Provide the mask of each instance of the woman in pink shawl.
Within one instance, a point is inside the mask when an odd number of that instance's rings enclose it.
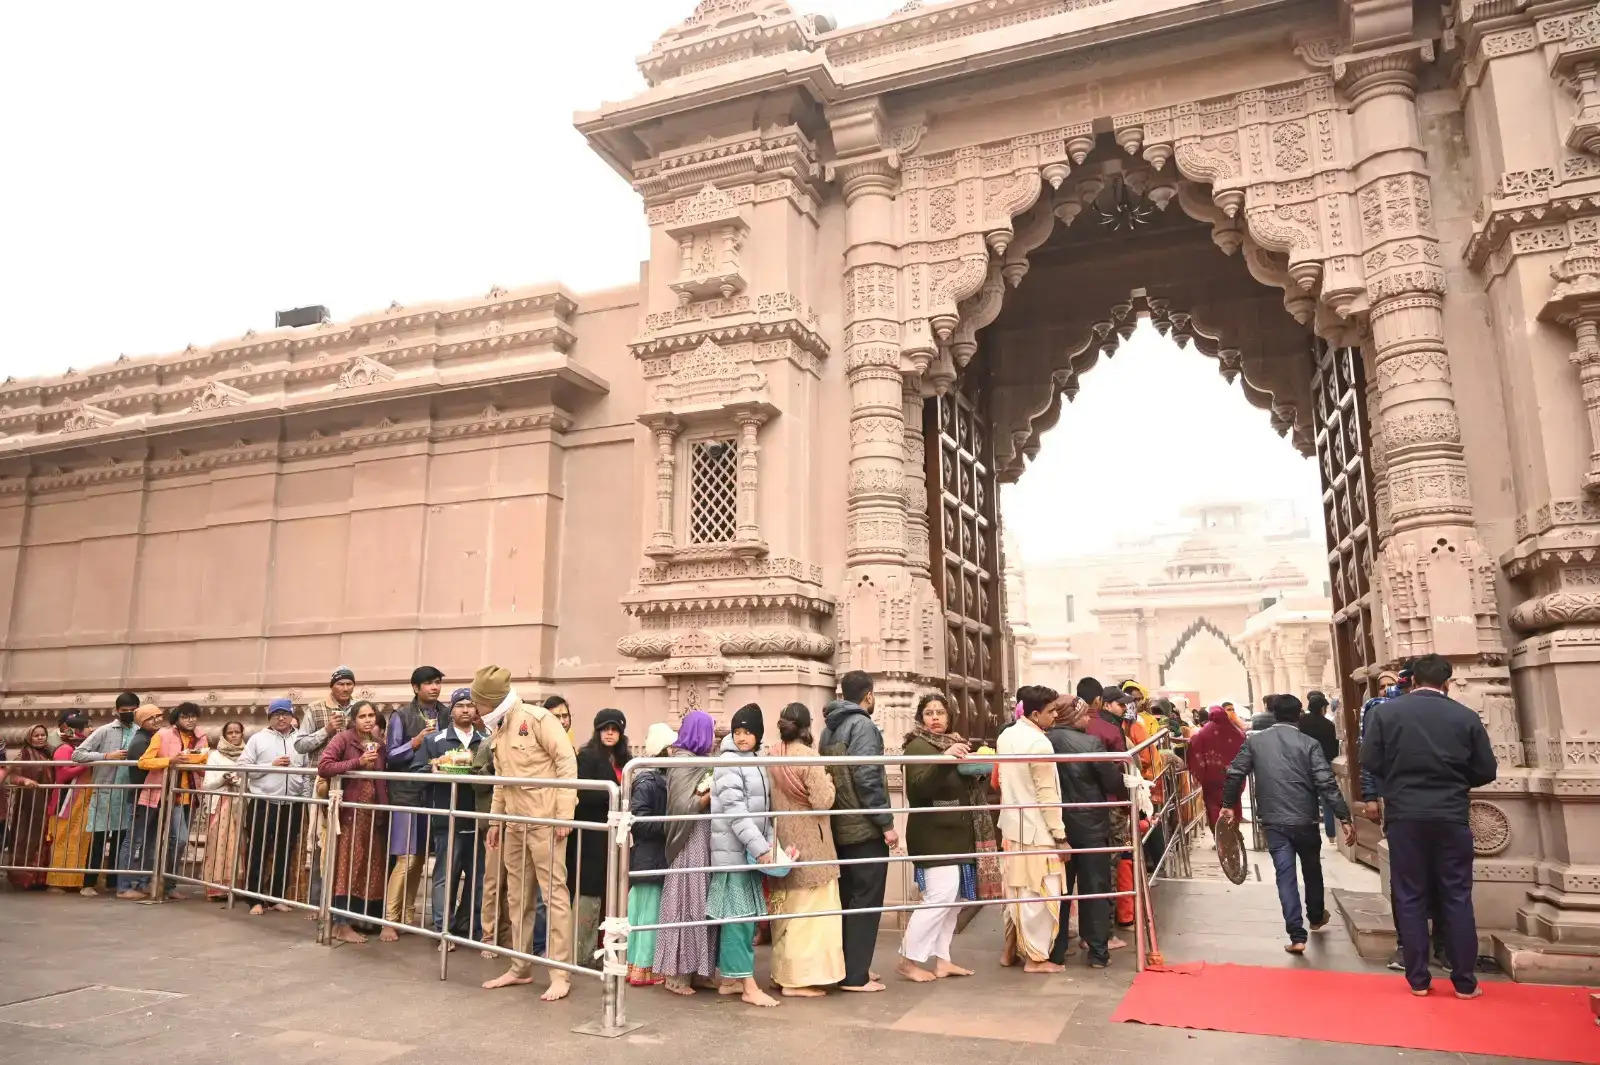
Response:
[[[1191,774],[1200,786],[1204,800],[1208,825],[1214,829],[1222,808],[1223,787],[1227,770],[1244,743],[1245,735],[1234,723],[1229,713],[1220,706],[1212,706],[1208,714],[1208,722],[1190,740],[1186,763]],[[1236,803],[1233,808],[1236,818],[1243,819],[1240,804]]]

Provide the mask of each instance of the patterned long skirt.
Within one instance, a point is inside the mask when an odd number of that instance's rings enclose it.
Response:
[[[340,812],[333,890],[333,906],[338,909],[377,918],[383,917],[387,876],[388,812],[360,809],[347,809]]]
[[[697,822],[682,851],[669,867],[662,890],[660,917],[661,923],[704,921],[706,917],[711,874],[703,872],[677,873],[671,870],[709,867],[711,859],[709,822]],[[653,970],[660,975],[670,977],[699,976],[709,980],[716,969],[716,929],[702,924],[695,927],[661,929],[657,934]]]
[[[248,849],[239,847],[243,808],[235,800],[235,796],[226,794],[219,797],[211,810],[206,829],[206,843],[201,876],[206,883],[205,895],[211,899],[226,898],[230,866],[232,866],[234,887],[244,886],[248,862]]]
[[[50,863],[52,870],[45,881],[50,888],[75,889],[83,888],[84,874],[77,871],[86,868],[91,842],[88,830],[89,795],[85,792],[64,792],[71,797],[67,816],[52,819],[50,834],[52,842]]]

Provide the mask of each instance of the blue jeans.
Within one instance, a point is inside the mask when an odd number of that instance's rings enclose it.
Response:
[[[135,805],[133,811],[131,829],[123,835],[116,860],[117,868],[151,870],[154,860],[155,838],[159,817],[158,808]],[[124,874],[119,877],[119,887],[121,891],[148,892],[150,877]]]
[[[449,924],[450,934],[479,940],[483,939],[482,920],[484,848],[475,831],[457,832],[454,842],[453,864],[445,862],[448,848],[445,831],[432,833],[431,846],[434,858],[431,888],[432,929],[436,932],[443,931],[447,863],[453,866],[449,877],[452,897],[452,912]]]
[[[1312,924],[1321,924],[1327,920],[1321,864],[1321,841],[1315,824],[1308,825],[1264,826],[1267,847],[1273,862],[1285,927],[1292,943],[1306,943],[1308,935],[1303,919],[1296,868],[1296,858],[1305,877],[1306,908]]]
[[[1336,817],[1332,807],[1325,802],[1322,805],[1323,830],[1326,837],[1331,840],[1336,839]]]

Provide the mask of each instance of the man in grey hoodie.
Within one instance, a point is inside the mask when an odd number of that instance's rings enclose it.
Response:
[[[836,787],[835,811],[859,811],[834,814],[832,831],[840,859],[887,858],[898,841],[892,814],[885,812],[890,806],[884,767],[880,765],[832,766]],[[873,679],[863,671],[850,671],[841,680],[841,699],[829,703],[824,711],[826,723],[818,748],[824,756],[880,756],[885,752],[881,730],[871,719],[874,704]],[[884,985],[873,977],[871,965],[882,914],[875,912],[846,915],[842,920],[846,975],[841,990],[873,993],[884,990]],[[843,909],[878,908],[884,904],[888,862],[840,866],[840,892]]]

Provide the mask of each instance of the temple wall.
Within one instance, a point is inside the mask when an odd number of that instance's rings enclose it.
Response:
[[[409,671],[419,663],[436,663],[456,682],[487,661],[501,662],[528,689],[607,687],[624,618],[616,605],[638,556],[636,478],[638,382],[625,347],[638,319],[636,294],[620,290],[559,311],[562,351],[526,352],[530,363],[564,364],[578,385],[529,367],[511,381],[496,380],[497,366],[514,354],[486,351],[480,364],[448,367],[449,382],[405,388],[416,366],[368,383],[335,382],[299,397],[246,394],[214,420],[209,411],[159,406],[112,441],[89,443],[77,431],[47,430],[53,404],[40,402],[40,433],[0,457],[0,501],[3,719],[9,733],[63,705],[83,705],[103,715],[116,691],[130,688],[169,704],[189,697],[216,714],[248,714],[285,691],[300,701],[317,696],[335,664],[354,668],[363,694],[386,701],[409,698]],[[573,483],[612,490],[571,492]]]

